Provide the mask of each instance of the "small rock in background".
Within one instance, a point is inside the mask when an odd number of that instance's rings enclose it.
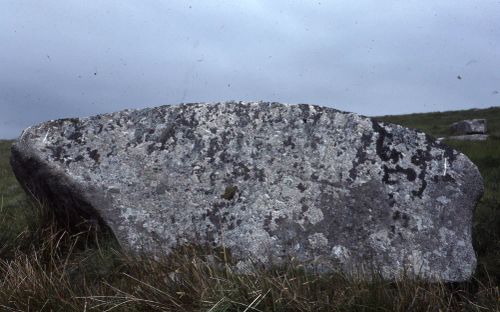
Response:
[[[485,141],[488,139],[488,135],[486,134],[469,134],[471,135],[452,136],[451,136],[446,139],[451,140],[470,141]]]
[[[449,128],[451,133],[455,135],[446,138],[449,140],[472,141],[484,141],[488,139],[487,130],[487,123],[486,119],[474,119],[470,120],[464,120],[451,124]]]
[[[453,135],[457,135],[482,134],[486,134],[487,130],[487,124],[486,119],[474,119],[470,120],[464,120],[457,122],[450,125],[450,131]]]

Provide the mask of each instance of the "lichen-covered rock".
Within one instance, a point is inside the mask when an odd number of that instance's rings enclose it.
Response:
[[[282,263],[293,257],[298,261],[317,266],[322,270],[338,269],[351,273],[362,267],[379,271],[385,278],[394,278],[404,273],[430,279],[457,281],[468,279],[475,268],[476,260],[471,241],[472,212],[483,191],[482,179],[477,168],[466,156],[438,142],[421,132],[320,106],[230,102],[213,104],[191,104],[125,111],[86,118],[49,121],[26,129],[13,147],[11,160],[16,176],[30,191],[49,205],[61,219],[74,226],[84,218],[109,227],[123,247],[137,252],[168,253],[182,244],[205,245],[229,249],[237,267],[246,267],[250,258],[265,265]]]
[[[485,119],[474,119],[470,120],[464,120],[456,122],[450,125],[450,130],[452,134],[457,135],[481,134],[485,134],[487,130],[487,123]]]

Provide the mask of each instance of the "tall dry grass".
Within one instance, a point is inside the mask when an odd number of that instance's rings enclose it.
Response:
[[[370,281],[355,280],[340,274],[327,274],[307,273],[300,265],[294,264],[267,270],[256,267],[252,274],[237,273],[225,262],[228,257],[222,252],[187,246],[181,248],[168,257],[157,258],[125,254],[118,250],[116,243],[109,238],[104,238],[91,231],[72,234],[59,230],[53,223],[36,229],[37,233],[25,233],[16,239],[36,239],[30,244],[20,244],[9,258],[0,260],[0,310],[5,311],[496,311],[500,311],[499,288],[492,279],[475,279],[466,283],[433,283],[406,278],[388,282],[376,276]]]

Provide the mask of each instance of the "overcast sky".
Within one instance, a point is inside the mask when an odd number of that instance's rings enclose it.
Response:
[[[260,100],[325,105],[366,115],[395,114],[495,106],[500,105],[500,0],[384,1],[305,1],[233,1],[121,0],[117,1],[77,0],[1,0],[0,8],[0,138],[14,138],[27,126],[49,119],[84,116],[119,110],[185,102],[206,102],[230,100]]]

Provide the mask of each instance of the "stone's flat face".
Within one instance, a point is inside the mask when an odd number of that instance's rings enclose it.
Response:
[[[450,129],[453,134],[458,135],[481,134],[485,134],[487,131],[487,123],[485,119],[473,119],[471,120],[464,120],[457,122],[454,123],[450,125]]]
[[[451,136],[446,139],[452,140],[469,141],[485,141],[488,139],[488,135],[484,134],[472,134],[468,135],[452,136]]]
[[[124,248],[140,252],[167,253],[182,244],[197,244],[230,249],[237,267],[245,267],[249,259],[261,261],[265,265],[282,263],[291,258],[319,266],[322,270],[339,269],[351,273],[362,266],[376,268],[387,279],[405,273],[431,279],[437,278],[452,281],[469,279],[477,262],[471,242],[472,211],[483,191],[482,179],[475,165],[462,154],[436,142],[424,133],[391,124],[380,123],[358,115],[312,105],[286,105],[275,103],[229,103],[193,104],[124,111],[87,118],[50,121],[26,129],[13,147],[12,166],[19,180],[32,192],[50,204],[62,218],[77,223],[76,215],[108,225]]]

